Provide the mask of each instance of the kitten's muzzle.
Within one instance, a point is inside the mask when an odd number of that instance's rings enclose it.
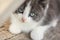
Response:
[[[25,20],[27,19],[23,18],[20,20],[24,23],[27,21]]]

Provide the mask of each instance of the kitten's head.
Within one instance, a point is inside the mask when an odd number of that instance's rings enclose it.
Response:
[[[27,0],[15,11],[15,15],[16,14],[18,19],[22,21],[24,24],[25,22],[32,23],[36,23],[40,21],[41,21],[41,20],[46,14],[47,7],[48,1],[49,0]]]

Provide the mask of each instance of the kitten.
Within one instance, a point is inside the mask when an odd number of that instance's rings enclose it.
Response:
[[[60,7],[59,3],[60,1],[58,0],[26,0],[13,14],[11,14],[11,24],[9,30],[11,33],[16,34],[23,32],[29,33],[30,31],[30,35],[33,40],[42,40],[46,31],[51,27],[56,27],[57,24],[59,20],[59,14],[60,16],[59,9],[60,11],[59,5]]]

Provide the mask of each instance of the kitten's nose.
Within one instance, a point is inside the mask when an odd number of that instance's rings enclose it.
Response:
[[[26,22],[26,19],[24,18],[22,18],[22,22]]]

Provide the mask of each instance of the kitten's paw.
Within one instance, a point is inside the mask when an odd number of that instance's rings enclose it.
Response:
[[[33,40],[42,40],[43,38],[43,34],[39,28],[37,28],[33,30],[30,35],[32,39]]]
[[[21,29],[19,27],[15,26],[12,26],[12,24],[9,28],[9,32],[11,32],[13,34],[17,34],[21,33]]]

